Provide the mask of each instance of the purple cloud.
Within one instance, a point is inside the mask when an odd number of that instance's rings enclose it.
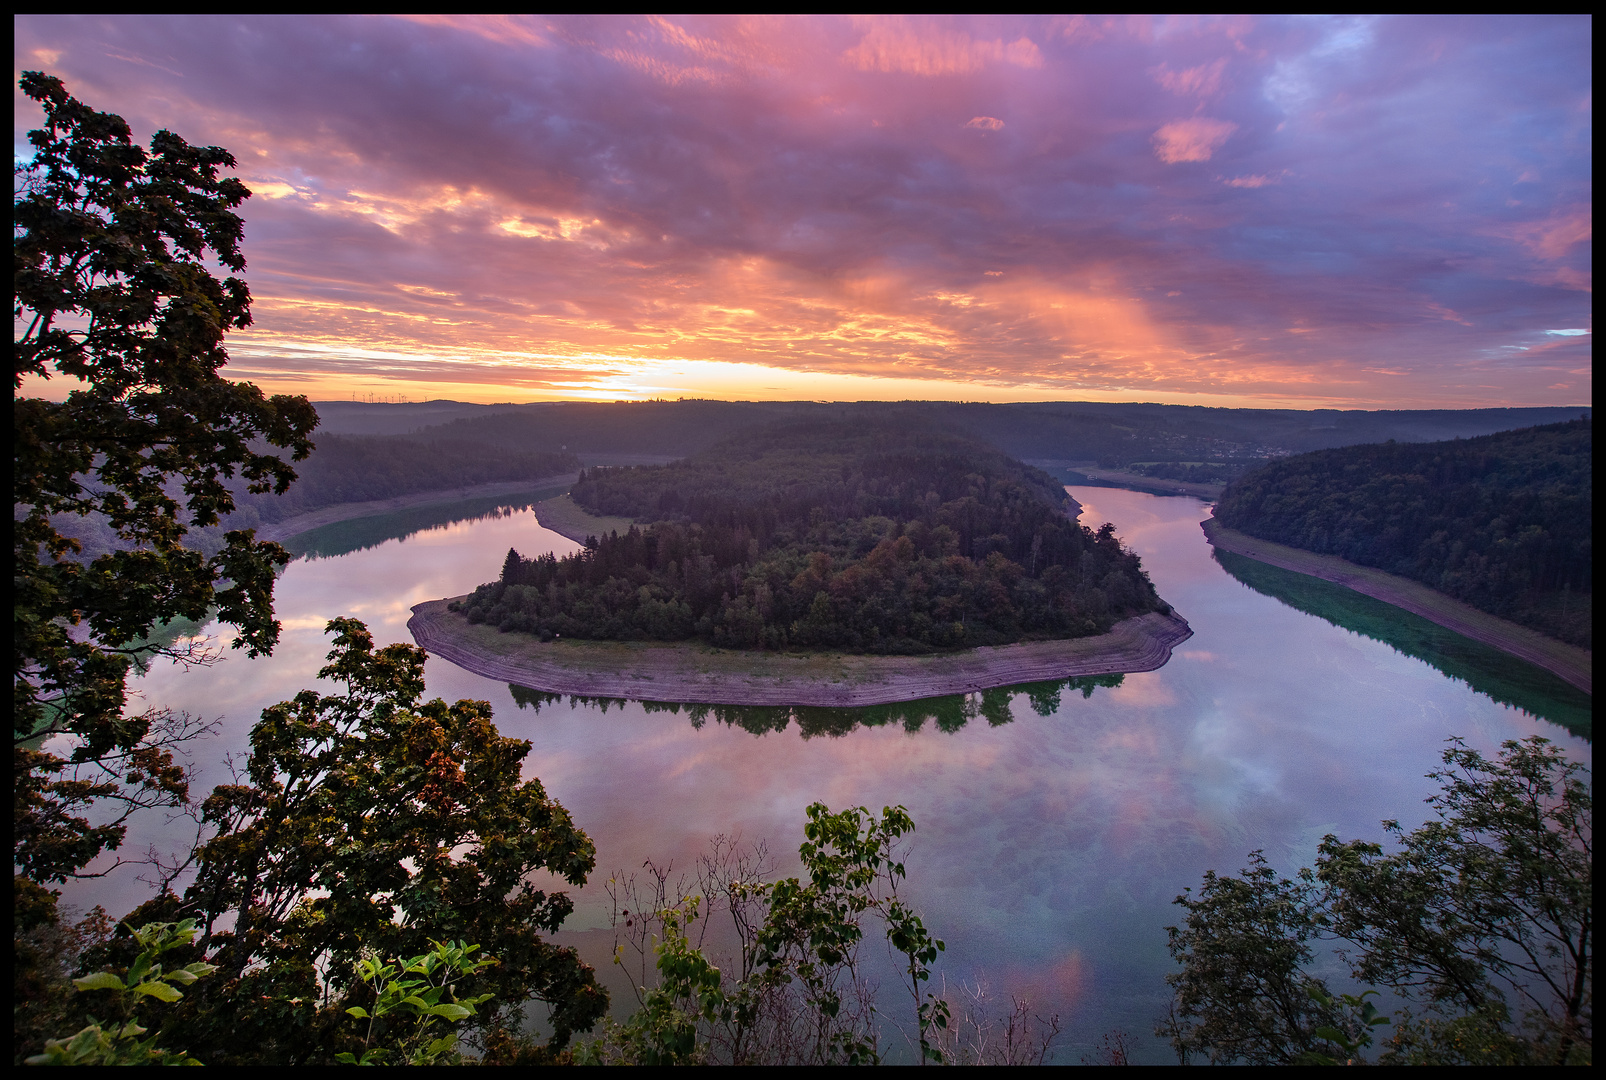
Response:
[[[366,371],[401,382],[566,386],[597,372],[661,385],[665,363],[711,361],[792,371],[990,386],[991,396],[1384,405],[1560,404],[1590,400],[1591,336],[1546,333],[1591,325],[1590,19],[1449,19],[192,19],[20,17],[16,22],[14,66],[57,73],[83,101],[124,114],[144,137],[160,126],[234,151],[256,196],[244,208],[257,323],[231,346],[255,376],[350,381]],[[39,114],[15,94],[17,139]]]

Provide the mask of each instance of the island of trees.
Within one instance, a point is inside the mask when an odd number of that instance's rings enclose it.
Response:
[[[671,465],[587,470],[571,492],[576,503],[599,515],[629,516],[639,522],[625,533],[588,539],[583,550],[561,559],[508,554],[501,576],[459,603],[469,620],[538,635],[620,640],[701,641],[737,649],[823,648],[859,652],[905,654],[1103,633],[1121,619],[1164,608],[1135,555],[1122,547],[1108,524],[1095,532],[1070,519],[1064,489],[1052,478],[981,444],[888,414],[884,424],[825,422],[786,424],[739,433],[699,454]]]
[[[1587,418],[1473,438],[1423,444],[1384,443],[1323,450],[1272,462],[1229,486],[1216,508],[1216,518],[1224,525],[1258,538],[1331,555],[1413,579],[1482,610],[1586,649],[1592,643],[1592,422]]]

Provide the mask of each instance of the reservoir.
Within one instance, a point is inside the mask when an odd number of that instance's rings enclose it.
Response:
[[[1106,488],[1071,487],[1088,526],[1110,521],[1194,633],[1161,670],[1060,687],[1042,685],[907,708],[803,711],[647,706],[637,702],[555,700],[482,678],[432,657],[426,669],[429,696],[489,700],[502,732],[534,744],[524,766],[594,839],[599,865],[558,941],[577,945],[622,1002],[625,973],[608,963],[613,944],[605,882],[615,870],[639,873],[646,860],[689,872],[714,835],[767,841],[783,875],[795,873],[805,806],[907,806],[915,822],[905,896],[948,947],[937,968],[951,989],[984,985],[993,999],[1028,996],[1037,1012],[1062,1018],[1055,1062],[1073,1065],[1109,1031],[1126,1031],[1135,1062],[1175,1060],[1151,1031],[1170,1001],[1165,927],[1179,920],[1171,900],[1210,869],[1234,874],[1257,849],[1285,875],[1312,862],[1323,834],[1382,840],[1381,818],[1420,825],[1446,739],[1457,737],[1491,757],[1504,741],[1540,733],[1588,763],[1589,699],[1546,674],[1414,624],[1397,608],[1356,606],[1294,574],[1284,581],[1214,555],[1199,528],[1207,503]],[[136,683],[137,706],[165,706],[219,721],[216,735],[194,746],[195,796],[229,780],[226,754],[242,763],[248,733],[263,708],[314,685],[328,647],[323,624],[345,614],[366,621],[378,645],[410,640],[405,628],[413,604],[467,592],[496,576],[510,546],[527,556],[576,550],[576,544],[541,527],[532,512],[489,500],[329,526],[290,543],[307,554],[286,568],[275,595],[284,634],[274,656],[251,661],[235,652],[208,669],[157,666]],[[68,886],[63,899],[81,909],[102,902],[116,916],[149,895],[129,868]],[[131,828],[124,855],[184,844],[186,823],[153,818]],[[878,964],[879,932],[867,926],[866,950],[884,1016],[908,1012],[893,972]]]

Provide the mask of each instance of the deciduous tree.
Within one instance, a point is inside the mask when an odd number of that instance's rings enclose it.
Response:
[[[192,146],[170,131],[157,131],[148,150],[135,143],[123,118],[94,110],[70,96],[58,78],[25,71],[19,86],[44,109],[44,125],[28,134],[36,156],[15,170],[14,231],[14,790],[14,860],[28,889],[80,873],[98,855],[120,844],[127,809],[184,799],[187,788],[152,714],[128,715],[125,688],[131,665],[161,648],[147,642],[154,625],[177,618],[203,619],[211,612],[238,631],[236,644],[253,655],[271,650],[279,633],[272,611],[274,571],[289,558],[282,548],[237,530],[210,559],[184,546],[187,529],[211,525],[234,507],[229,482],[240,477],[252,491],[283,490],[295,476],[291,463],[261,445],[283,449],[296,461],[308,454],[317,416],[305,397],[265,396],[256,386],[223,378],[225,332],[251,323],[237,208],[250,192],[224,172],[235,160],[222,148]],[[64,515],[100,515],[121,542],[87,563],[57,525]],[[25,395],[27,379],[67,379],[65,401]],[[221,280],[210,269],[215,263],[232,273]],[[46,741],[66,735],[70,750]]]
[[[204,930],[200,946],[221,971],[212,990],[193,999],[178,1037],[210,1063],[291,1063],[326,1060],[343,1049],[344,1007],[368,1007],[373,992],[356,975],[364,958],[418,956],[446,939],[473,942],[499,962],[456,979],[456,996],[495,995],[475,1023],[480,1029],[516,1027],[531,1000],[548,1005],[554,1052],[606,1012],[607,996],[574,951],[545,941],[574,909],[566,893],[538,890],[526,879],[543,871],[582,886],[595,863],[594,845],[536,779],[522,780],[519,770],[531,744],[499,735],[487,702],[422,701],[424,650],[403,643],[376,649],[365,626],[355,619],[335,619],[330,663],[318,675],[345,683],[346,692],[322,696],[310,690],[266,710],[253,731],[245,776],[214,791],[202,808],[216,834],[198,850],[198,872],[181,900],[168,895],[130,918],[138,922],[174,909],[197,916]]]
[[[1203,1053],[1215,1061],[1289,1063],[1313,1053],[1339,1059],[1368,1044],[1378,1017],[1363,996],[1334,995],[1307,971],[1318,937],[1347,944],[1354,979],[1402,992],[1407,1003],[1379,1060],[1404,1064],[1582,1064],[1592,1059],[1592,799],[1586,771],[1545,738],[1506,742],[1495,761],[1453,739],[1433,777],[1442,789],[1427,800],[1436,817],[1409,833],[1396,821],[1383,822],[1396,850],[1369,841],[1323,838],[1316,867],[1282,879],[1257,856],[1239,880],[1208,875],[1198,898],[1178,897],[1188,914],[1183,926],[1171,928],[1171,950],[1183,970],[1167,978],[1178,991],[1171,1019],[1160,1026],[1180,1055]]]

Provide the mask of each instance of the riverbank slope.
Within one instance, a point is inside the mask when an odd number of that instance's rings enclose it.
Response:
[[[472,625],[443,599],[416,605],[407,627],[417,643],[431,653],[478,675],[550,693],[669,702],[744,705],[861,706],[886,704],[1070,677],[1156,670],[1169,660],[1173,648],[1193,635],[1180,615],[1152,613],[1119,622],[1109,633],[1092,637],[979,648],[957,653],[922,656],[870,656],[833,653],[785,653],[724,650],[700,644],[582,641],[541,642],[529,634],[505,633],[485,624]]]
[[[1409,579],[1352,563],[1346,560],[1264,540],[1227,528],[1213,517],[1200,522],[1205,535],[1213,546],[1274,566],[1333,582],[1416,614],[1446,628],[1542,667],[1592,696],[1592,652],[1547,637],[1518,624],[1490,615]]]
[[[335,504],[269,524],[257,526],[257,539],[281,542],[300,534],[329,524],[358,518],[383,515],[406,509],[429,505],[484,497],[542,492],[566,488],[578,480],[578,472],[544,477],[526,481],[513,481],[467,486],[425,492],[389,499]]]

